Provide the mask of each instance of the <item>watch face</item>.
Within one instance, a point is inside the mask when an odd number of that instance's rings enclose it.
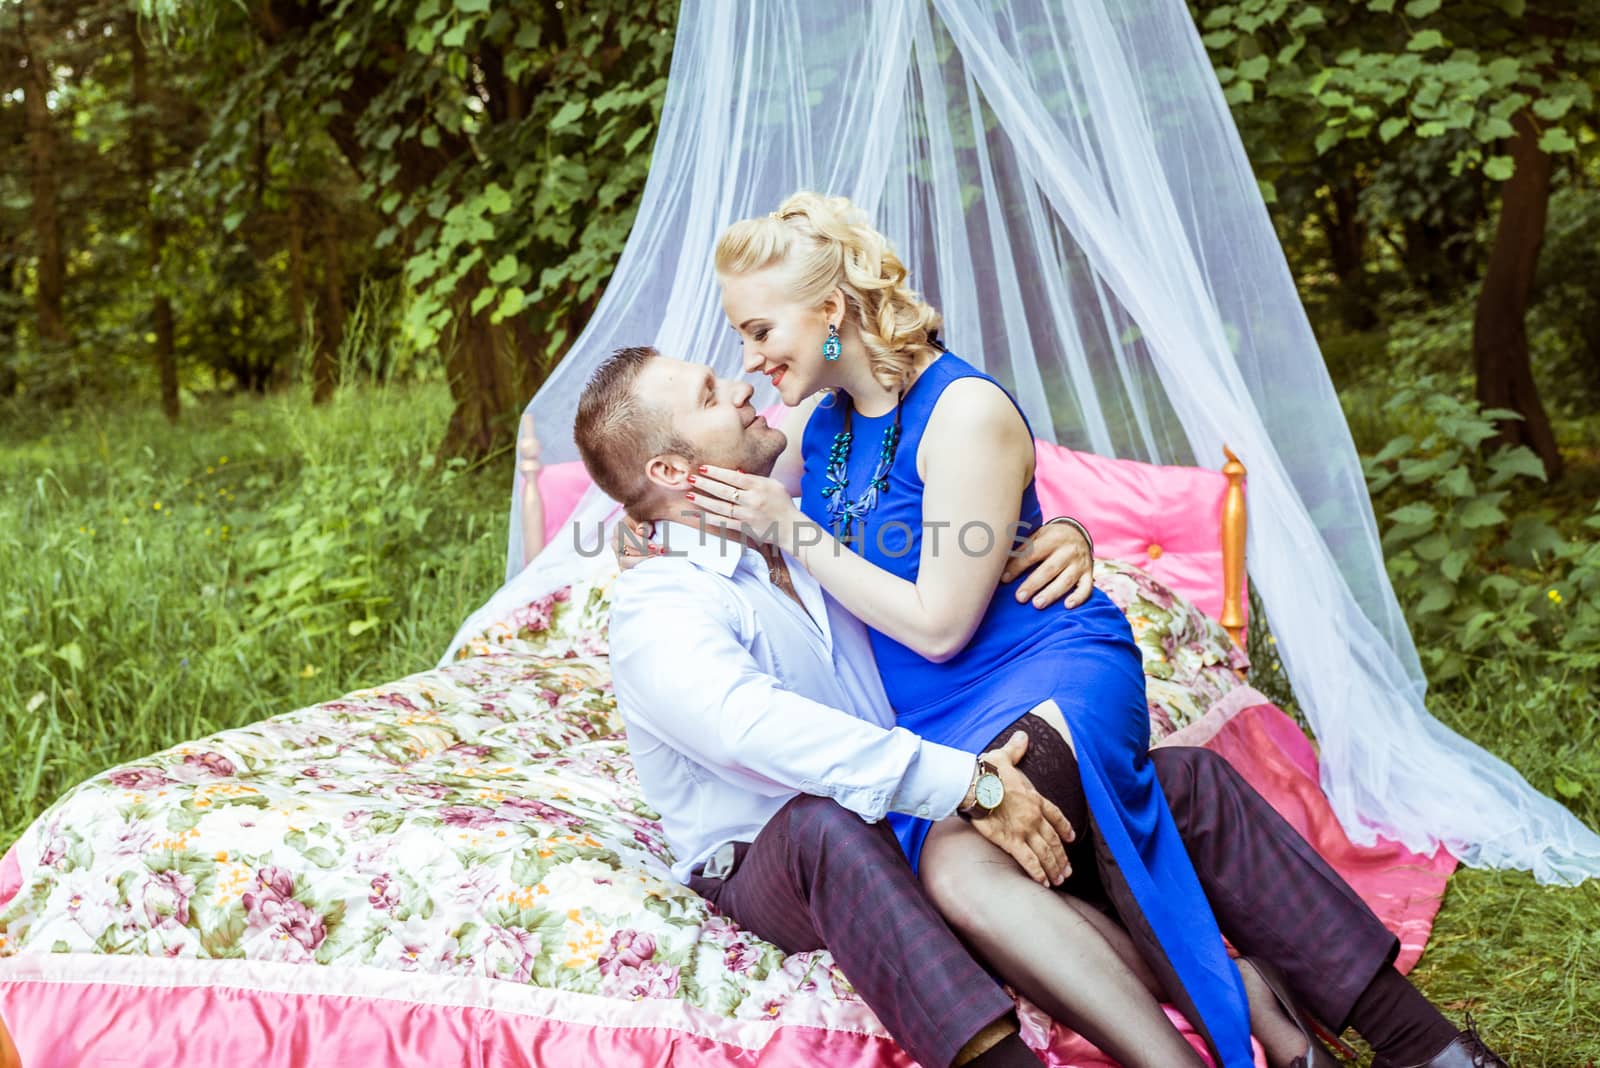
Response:
[[[991,773],[980,776],[976,786],[975,796],[978,804],[986,810],[992,810],[1000,805],[1004,794],[1003,783],[997,775]]]

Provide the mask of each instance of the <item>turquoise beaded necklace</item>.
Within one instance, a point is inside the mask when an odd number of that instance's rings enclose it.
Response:
[[[879,492],[888,488],[888,472],[892,466],[900,435],[902,393],[897,396],[892,423],[885,428],[880,444],[879,459],[864,491],[853,499],[847,499],[849,459],[853,437],[852,428],[853,404],[848,395],[840,392],[844,407],[842,428],[835,434],[830,450],[825,476],[827,483],[822,490],[834,536],[849,544],[853,523],[862,519],[876,506]]]

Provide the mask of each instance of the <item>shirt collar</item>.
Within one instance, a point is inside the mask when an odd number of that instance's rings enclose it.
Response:
[[[684,557],[697,567],[717,573],[730,578],[737,570],[747,547],[737,540],[722,537],[709,530],[674,521],[667,521],[661,524],[663,543],[670,554]]]
[[[657,531],[670,555],[686,558],[695,566],[718,574],[731,579],[748,557],[761,558],[761,552],[738,541],[722,537],[705,529],[674,521],[657,521]],[[825,592],[813,576],[793,557],[783,553],[790,577],[805,611],[819,630],[831,656],[833,651],[833,635],[828,616],[829,606]],[[765,558],[758,569],[752,560],[748,564],[754,573],[768,581]]]

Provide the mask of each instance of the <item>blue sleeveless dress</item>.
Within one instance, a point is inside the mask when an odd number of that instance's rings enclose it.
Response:
[[[1040,610],[1014,599],[1020,578],[998,588],[968,646],[943,664],[935,663],[874,629],[869,635],[898,724],[926,739],[975,753],[1038,703],[1053,697],[1071,730],[1084,792],[1095,826],[1141,912],[1144,922],[1199,1019],[1194,1019],[1228,1068],[1253,1064],[1246,997],[1149,760],[1149,724],[1141,656],[1124,613],[1099,589],[1075,610]],[[947,385],[964,377],[990,378],[947,351],[916,379],[903,398],[899,447],[876,505],[852,530],[852,548],[886,571],[915,582],[922,550],[922,483],[915,465],[920,442],[935,405]],[[810,418],[803,435],[802,511],[825,528],[832,529],[823,492],[829,452],[843,421],[843,405],[825,399]],[[882,436],[894,413],[872,419],[853,413],[847,496],[857,497],[877,464]],[[889,819],[914,870],[930,825],[927,820],[891,813]],[[1017,519],[1032,531],[1043,519],[1032,481],[1024,491]],[[962,552],[961,530],[928,530],[939,551]],[[984,552],[987,535],[977,526],[965,532],[967,551]]]

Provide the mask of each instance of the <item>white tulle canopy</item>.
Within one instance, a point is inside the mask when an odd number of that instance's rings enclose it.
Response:
[[[1323,785],[1346,829],[1361,842],[1383,833],[1421,851],[1440,843],[1468,864],[1531,869],[1542,881],[1569,882],[1600,873],[1600,838],[1507,766],[1429,716],[1418,658],[1384,570],[1373,514],[1352,440],[1214,73],[1182,0],[684,0],[658,139],[636,224],[593,320],[530,404],[547,464],[576,459],[570,424],[586,377],[614,348],[644,343],[737,377],[740,351],[721,314],[711,256],[718,233],[735,219],[768,212],[797,188],[847,195],[864,208],[901,251],[915,285],[944,313],[946,343],[1013,390],[1037,433],[1080,450],[1155,462],[1212,464],[1227,442],[1250,468],[1249,574],[1321,747]],[[561,536],[524,569],[518,483],[514,490],[507,585],[464,626],[462,633],[600,565]],[[574,515],[589,548],[613,503],[591,490]],[[757,406],[776,400],[762,381]]]

